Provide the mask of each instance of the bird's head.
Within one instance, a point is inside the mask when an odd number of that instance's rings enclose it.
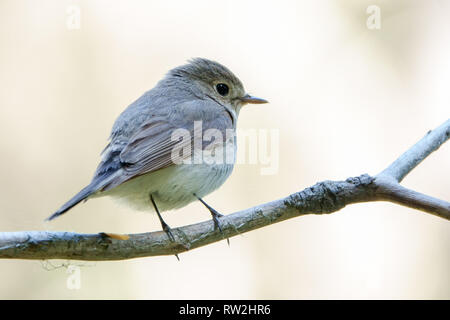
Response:
[[[247,104],[261,104],[269,102],[266,100],[252,96],[246,92],[241,81],[226,67],[214,61],[202,58],[193,58],[189,63],[173,69],[168,73],[167,77],[174,80],[176,82],[185,84],[185,89],[190,90],[199,98],[204,99],[211,99],[222,105],[233,108],[237,115],[241,107]]]

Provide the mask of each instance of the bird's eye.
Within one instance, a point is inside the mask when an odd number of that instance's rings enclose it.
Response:
[[[223,83],[220,83],[216,85],[216,89],[219,94],[223,96],[225,96],[229,93],[229,89],[228,85],[227,85]]]

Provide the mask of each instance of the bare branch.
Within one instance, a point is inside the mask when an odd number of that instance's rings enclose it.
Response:
[[[376,178],[375,182],[378,187],[377,190],[377,194],[380,200],[384,200],[388,201],[419,210],[438,216],[445,219],[450,220],[450,203],[415,191],[402,186],[395,181],[382,176]]]
[[[395,179],[396,181],[401,182],[406,175],[428,156],[435,151],[445,142],[450,138],[450,119],[449,119],[437,128],[428,132],[422,139],[404,153],[387,168],[379,174],[389,176]]]
[[[413,169],[432,152],[438,149],[450,137],[450,119],[432,131],[378,175],[373,177],[366,174],[343,181],[324,181],[284,198],[225,216],[220,218],[224,235],[215,228],[212,220],[172,229],[176,241],[171,241],[164,231],[129,235],[129,240],[116,240],[101,234],[82,234],[66,232],[31,231],[0,233],[0,258],[25,259],[62,259],[85,260],[118,260],[161,255],[172,255],[203,246],[278,222],[308,214],[325,214],[338,211],[349,204],[376,201],[388,201],[423,211],[450,220],[450,203],[420,193],[403,187],[398,183]]]
[[[6,232],[0,234],[0,258],[43,259],[109,260],[117,260],[160,255],[172,255],[219,241],[224,238],[220,231],[214,228],[214,223],[210,220],[204,222],[172,229],[177,242],[172,242],[165,233],[161,231],[141,234],[131,234],[129,240],[118,240],[105,237],[100,234],[81,234],[66,232],[41,232],[37,231],[19,232]],[[225,216],[220,219],[225,237],[230,237],[253,230],[294,217],[307,214],[321,214],[334,212],[339,210],[347,204],[368,201],[376,197],[372,178],[367,175],[358,177],[336,182],[328,181],[319,183],[311,187],[282,199],[271,202]]]

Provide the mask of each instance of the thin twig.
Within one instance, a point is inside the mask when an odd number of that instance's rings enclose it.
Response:
[[[400,183],[406,175],[410,172],[427,157],[433,152],[437,150],[440,146],[450,138],[450,119],[449,119],[437,128],[428,132],[422,139],[404,153],[387,168],[378,175],[390,176]]]
[[[377,177],[375,181],[378,187],[377,194],[380,200],[388,201],[412,208],[438,216],[445,219],[450,220],[450,203],[443,200],[432,197],[404,187],[393,180],[387,179],[384,177]]]

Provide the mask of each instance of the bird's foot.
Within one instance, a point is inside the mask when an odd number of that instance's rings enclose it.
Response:
[[[163,224],[162,222],[162,227],[163,231],[167,234],[168,238],[173,242],[176,242],[175,238],[172,232],[172,229],[164,222]],[[175,258],[176,257],[179,262],[180,260],[178,254],[175,254]]]
[[[209,210],[212,216],[215,226],[215,228],[218,228],[224,238],[225,238],[225,235],[223,231],[221,221],[218,219],[224,216],[221,214],[216,210],[210,206],[198,196],[194,193],[193,195]],[[228,246],[230,245],[230,243],[229,238],[226,238]]]
[[[224,238],[225,236],[225,235],[222,229],[222,224],[219,219],[220,218],[224,216],[214,209],[212,208],[208,208],[211,213],[215,226],[215,228],[218,228]],[[228,246],[230,246],[230,243],[229,238],[226,238]]]
[[[172,242],[176,242],[175,239],[174,234],[173,236],[172,230],[168,225],[163,219],[159,211],[155,201],[152,194],[150,194],[150,199],[153,205],[161,224],[163,230],[167,235],[170,241],[171,240]],[[176,257],[179,262],[180,260],[178,254],[175,254]]]
[[[175,239],[174,234],[173,236],[172,230],[166,223],[162,223],[162,228],[165,233],[166,233],[168,237],[172,242],[176,242]]]

